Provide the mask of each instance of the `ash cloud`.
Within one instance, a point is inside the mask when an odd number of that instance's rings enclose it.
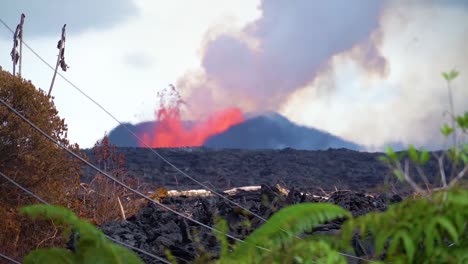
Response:
[[[348,50],[360,43],[368,41],[370,34],[377,28],[383,1],[367,0],[357,2],[344,0],[318,1],[301,0],[295,1],[268,1],[264,0],[259,7],[262,12],[262,17],[248,25],[239,32],[224,32],[208,40],[203,48],[201,69],[187,74],[179,80],[178,85],[187,101],[191,103],[193,112],[202,112],[233,105],[239,106],[245,111],[262,111],[277,110],[289,94],[311,81],[333,55]],[[364,56],[373,56],[375,63],[385,64],[373,48],[369,47]]]
[[[132,0],[101,0],[97,1],[91,0],[70,1],[52,0],[44,0],[40,1],[32,0],[16,0],[12,1],[2,1],[0,12],[0,17],[13,28],[19,23],[21,13],[26,14],[25,26],[24,30],[25,34],[25,38],[47,37],[52,36],[59,36],[64,23],[68,25],[68,32],[79,33],[90,29],[97,30],[113,27],[123,22],[130,17],[138,14],[138,10],[135,4]]]

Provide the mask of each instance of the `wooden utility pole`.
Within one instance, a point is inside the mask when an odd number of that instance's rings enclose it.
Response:
[[[20,23],[18,24],[14,33],[13,40],[13,46],[12,50],[10,54],[12,59],[13,65],[13,74],[15,77],[16,73],[16,66],[19,61],[19,75],[21,78],[21,68],[22,48],[23,27],[25,15],[21,13],[21,16]],[[19,53],[17,49],[18,47],[18,43],[20,43],[20,51]]]
[[[14,34],[13,39],[13,46],[12,50],[10,54],[12,59],[13,65],[13,76],[15,76],[16,70],[16,63],[17,65],[19,55],[17,49],[18,42],[17,38],[18,34],[18,26]]]
[[[66,24],[63,25],[61,38],[57,45],[58,50],[59,48],[59,52],[55,69],[54,73],[50,87],[48,94],[48,96],[50,96],[55,80],[59,65],[63,71],[65,71],[69,68],[67,64],[66,65],[64,56],[65,48],[65,42],[66,38],[65,36]]]
[[[22,56],[23,32],[23,27],[25,16],[23,12],[21,15],[20,24],[18,25],[20,30],[19,29],[18,37],[20,41],[19,54],[19,68],[18,72],[20,78],[21,77],[22,69]]]

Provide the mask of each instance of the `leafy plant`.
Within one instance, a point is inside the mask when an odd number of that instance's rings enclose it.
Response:
[[[432,191],[444,188],[452,187],[468,173],[468,145],[464,140],[468,132],[468,111],[461,115],[456,115],[453,103],[451,84],[454,79],[460,74],[456,71],[452,70],[453,71],[441,73],[446,81],[449,94],[449,100],[450,110],[449,114],[451,121],[451,125],[445,124],[441,127],[440,131],[445,138],[452,137],[452,146],[450,147],[440,155],[433,154],[438,161],[439,171],[442,186],[438,188],[430,188],[431,184],[428,177],[425,173],[422,167],[429,161],[430,157],[429,152],[423,149],[417,150],[414,146],[410,145],[406,151],[396,153],[391,147],[387,148],[386,155],[381,157],[381,160],[390,166],[394,174],[399,180],[407,182],[417,193],[424,194],[430,194]],[[410,161],[416,169],[417,174],[425,184],[425,188],[421,188],[416,179],[410,175]],[[445,165],[447,161],[451,163],[451,170],[450,175],[446,176]]]
[[[221,239],[222,243],[222,257],[218,263],[265,263],[273,261],[275,263],[283,263],[288,259],[298,261],[298,263],[312,263],[310,261],[322,263],[344,263],[345,259],[328,244],[320,240],[314,241],[301,239],[299,236],[305,232],[310,231],[318,225],[337,218],[351,217],[351,214],[341,207],[332,204],[320,203],[303,203],[284,208],[276,213],[263,225],[246,238],[243,243],[237,244],[232,253],[227,254],[226,240]]]
[[[74,251],[67,250],[62,248],[57,248],[41,249],[35,250],[28,254],[24,259],[24,264],[73,263],[143,263],[134,252],[113,243],[106,239],[103,233],[95,228],[92,224],[78,218],[74,213],[63,207],[46,205],[34,205],[21,208],[21,212],[33,218],[44,218],[53,220],[58,223],[66,226],[64,236],[70,235],[72,231],[78,233]]]
[[[468,213],[468,191],[464,189],[452,189],[448,191],[444,190],[433,193],[430,197],[409,198],[398,204],[392,205],[386,212],[372,213],[346,221],[342,228],[343,241],[349,242],[354,234],[354,230],[358,229],[361,238],[371,238],[375,247],[374,258],[381,259],[394,263],[460,263],[464,260],[468,260],[468,229],[467,225]]]

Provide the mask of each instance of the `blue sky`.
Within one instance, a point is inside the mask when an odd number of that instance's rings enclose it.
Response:
[[[57,52],[56,46],[62,25],[67,24],[67,47],[65,56],[70,68],[65,75],[122,121],[134,123],[154,119],[157,92],[172,83],[177,85],[188,104],[184,114],[188,119],[197,119],[224,107],[237,106],[248,112],[278,111],[300,124],[316,127],[366,146],[372,150],[392,142],[421,145],[443,144],[437,128],[444,120],[443,111],[447,109],[446,90],[439,72],[456,68],[462,73],[454,84],[456,109],[463,111],[468,109],[468,50],[468,9],[465,1],[377,1],[371,0],[355,2],[335,0],[324,2],[302,0],[285,2],[252,0],[226,1],[207,0],[191,1],[175,0],[171,1],[145,0],[91,1],[25,0],[2,3],[0,17],[14,28],[22,11],[26,14],[25,40],[51,64],[55,63]],[[114,121],[58,77],[53,92],[59,113],[69,126],[69,138],[83,147],[89,147],[106,132],[117,126]],[[29,52],[24,51],[23,76],[40,88],[47,90],[53,73]],[[2,28],[0,34],[0,66],[11,71],[9,53],[12,45],[10,33]]]

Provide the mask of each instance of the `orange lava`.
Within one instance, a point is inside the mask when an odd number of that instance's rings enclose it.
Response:
[[[157,121],[154,128],[154,136],[152,137],[147,133],[143,133],[143,138],[144,144],[140,145],[143,147],[149,146],[154,148],[175,147],[181,147],[202,146],[209,137],[210,137],[228,130],[231,126],[236,125],[244,121],[243,113],[237,108],[230,108],[214,113],[204,120],[197,122],[189,128],[185,127],[181,119],[179,109],[177,108],[161,108],[157,114]]]

